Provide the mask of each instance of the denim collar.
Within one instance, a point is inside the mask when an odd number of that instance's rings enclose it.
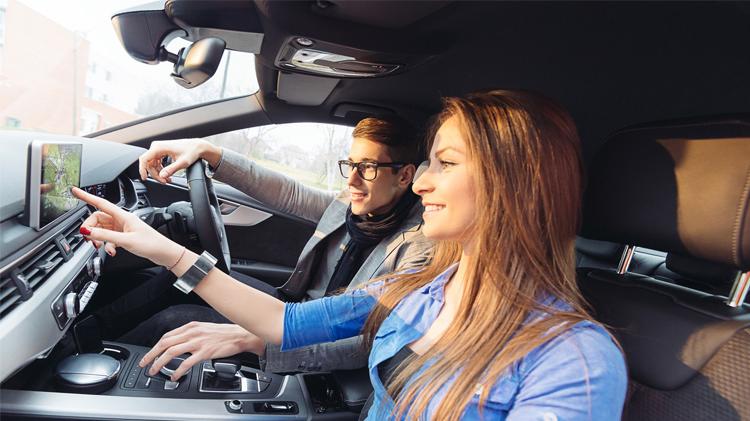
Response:
[[[433,300],[443,303],[444,299],[444,295],[445,285],[450,279],[457,269],[459,262],[455,262],[438,275],[434,280],[423,287],[418,291],[422,294],[429,294]]]

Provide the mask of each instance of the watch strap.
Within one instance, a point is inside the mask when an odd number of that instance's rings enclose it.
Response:
[[[186,294],[190,293],[205,277],[214,267],[217,262],[216,258],[206,251],[204,251],[190,268],[181,276],[173,284],[176,288]]]

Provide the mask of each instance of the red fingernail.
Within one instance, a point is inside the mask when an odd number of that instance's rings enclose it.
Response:
[[[87,228],[85,226],[81,226],[79,230],[80,233],[87,236],[91,235],[91,231]]]

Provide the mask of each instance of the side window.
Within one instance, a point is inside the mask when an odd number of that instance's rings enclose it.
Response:
[[[346,180],[341,175],[338,169],[337,161],[348,156],[351,143],[352,127],[320,123],[289,123],[291,124],[270,125],[244,129],[207,137],[205,139],[217,145],[244,155],[263,167],[279,172],[310,186],[329,191],[340,191],[346,186]]]

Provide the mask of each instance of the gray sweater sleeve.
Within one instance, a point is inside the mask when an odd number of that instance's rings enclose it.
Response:
[[[306,186],[296,180],[274,171],[266,169],[256,164],[246,157],[230,150],[222,148],[222,158],[214,175],[216,179],[232,186],[246,194],[276,210],[294,215],[307,220],[317,223],[326,209],[335,198],[336,194]]]
[[[340,369],[354,369],[366,367],[368,363],[369,352],[362,344],[363,336],[358,336],[337,341],[313,345],[281,352],[279,345],[266,345],[265,369],[272,372],[321,371],[328,371]],[[410,268],[420,267],[428,263],[432,256],[433,242],[425,238],[423,234],[419,231],[399,247],[398,254],[392,266],[382,267],[375,276],[383,275],[399,270]],[[361,285],[353,282],[348,289],[356,288]]]
[[[265,365],[264,370],[279,373],[286,372],[348,370],[366,367],[369,355],[368,350],[364,348],[361,335],[333,342],[313,345],[282,352],[279,345],[270,344],[266,345]]]

